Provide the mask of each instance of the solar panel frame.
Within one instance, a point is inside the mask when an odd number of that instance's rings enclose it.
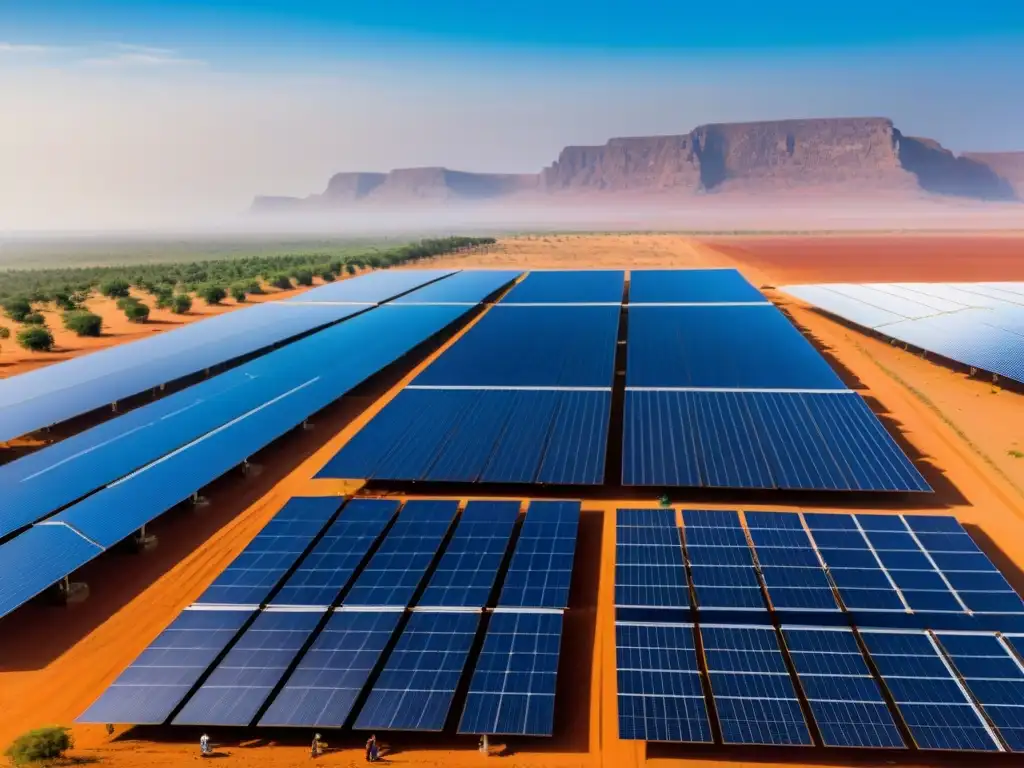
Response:
[[[568,607],[569,596],[580,513],[580,502],[534,501],[528,507],[498,601],[498,609],[515,609],[532,608],[564,609]]]
[[[259,726],[300,727],[340,727],[348,721],[354,707],[394,633],[403,614],[400,610],[380,611],[336,610],[279,692],[273,699],[259,722]]]
[[[682,513],[684,539],[690,577],[699,610],[719,609],[764,611],[766,609],[753,555],[737,512],[729,510],[704,511],[684,509]]]
[[[491,614],[480,655],[477,660],[457,732],[496,735],[551,736],[554,730],[554,708],[558,667],[564,616],[559,612],[508,612]]]
[[[522,275],[520,270],[497,270],[479,269],[477,270],[463,270],[437,281],[415,289],[394,299],[391,303],[397,305],[432,303],[464,303],[476,305],[509,285]]]
[[[630,271],[629,305],[677,303],[687,304],[749,302],[767,303],[767,299],[735,269],[645,269]]]
[[[413,612],[385,666],[373,687],[353,726],[357,730],[401,730],[438,732],[443,730],[480,623],[480,614],[476,612]]]
[[[759,570],[774,610],[787,610],[839,612],[840,608],[835,599],[830,581],[824,569],[824,565],[809,534],[803,529],[798,514],[749,512],[745,514],[746,527],[749,532],[756,557],[761,564]],[[802,558],[795,557],[796,552],[801,552]]]
[[[625,287],[625,273],[620,270],[532,270],[499,302],[506,305],[525,304],[612,304],[621,305]]]
[[[352,279],[346,279],[319,286],[286,300],[290,303],[310,304],[315,303],[340,303],[355,302],[376,304],[395,298],[421,287],[456,274],[460,270],[452,269],[419,269],[415,270],[378,270],[369,272]]]
[[[616,545],[615,606],[622,607],[688,608],[690,604],[681,534],[675,523],[674,510],[648,509],[617,509],[616,514]]]

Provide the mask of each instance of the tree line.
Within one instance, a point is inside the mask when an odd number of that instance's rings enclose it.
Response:
[[[247,296],[262,294],[269,289],[288,290],[298,286],[312,286],[316,277],[325,282],[369,270],[382,269],[495,243],[495,238],[452,236],[443,238],[430,238],[392,248],[338,257],[316,252],[257,257],[105,267],[33,269],[0,271],[0,307],[7,318],[22,325],[16,336],[17,342],[26,349],[44,351],[53,347],[53,337],[39,308],[51,306],[61,312],[64,327],[81,336],[98,336],[102,331],[102,318],[85,309],[85,302],[97,293],[115,299],[118,307],[130,322],[147,322],[150,306],[131,292],[147,294],[155,307],[181,314],[188,314],[196,298],[215,306],[230,295],[236,302],[244,302]],[[0,325],[0,341],[11,337],[11,330]]]

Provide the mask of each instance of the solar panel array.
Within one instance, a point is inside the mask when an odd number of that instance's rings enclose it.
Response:
[[[579,502],[534,502],[529,505],[498,601],[491,601],[522,502],[469,502],[449,536],[459,505],[457,501],[411,500],[359,499],[348,501],[335,518],[339,500],[319,497],[291,499],[198,600],[178,617],[80,719],[84,722],[170,723],[181,725],[340,727],[375,730],[441,731],[453,719],[452,708],[464,679],[469,686],[458,728],[480,733],[548,736],[553,733],[557,666],[580,508]]]
[[[954,517],[927,515],[792,513],[726,510],[682,510],[682,543],[674,509],[618,509],[616,532],[616,619],[620,738],[656,741],[735,744],[1000,751],[1024,751],[1024,633],[1024,611],[1019,597]],[[690,592],[694,601],[665,598]],[[638,566],[656,575],[637,577]]]
[[[894,339],[952,360],[1020,382],[1024,382],[1024,282],[999,283],[887,283],[798,285],[781,287],[783,291],[825,311]]]
[[[620,270],[534,270],[502,299],[501,303],[509,305],[516,304],[606,304],[618,305],[622,303],[625,275]]]
[[[631,270],[629,300],[631,306],[646,305],[756,304],[768,302],[764,296],[735,269],[681,269],[677,270]]]

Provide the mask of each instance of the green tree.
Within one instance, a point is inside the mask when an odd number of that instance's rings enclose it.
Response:
[[[5,326],[0,326],[0,340],[5,340],[10,338],[11,333],[9,328]]]
[[[228,294],[222,285],[211,283],[209,284],[201,285],[197,291],[198,296],[204,300],[209,305],[218,305]]]
[[[26,316],[32,312],[32,307],[30,302],[25,297],[12,297],[4,300],[3,307],[6,315],[13,320],[17,322],[22,322]]]
[[[42,326],[33,326],[22,329],[17,336],[17,341],[19,345],[28,350],[33,351],[48,351],[53,348],[54,340],[52,334],[48,329]]]
[[[235,283],[237,284],[232,285],[230,290],[232,298],[237,302],[241,303],[246,301],[247,294],[245,285]]]
[[[171,307],[173,302],[173,291],[171,287],[166,285],[160,285],[154,295],[156,307],[164,309]]]
[[[250,280],[246,285],[246,292],[250,295],[263,295],[265,292],[261,283],[259,280]]]
[[[124,313],[129,322],[138,323],[145,323],[148,319],[150,312],[150,308],[146,305],[140,302],[129,304],[123,308]]]
[[[336,281],[335,273],[326,268],[319,272],[319,275],[323,281],[327,283]]]
[[[30,731],[16,738],[4,753],[14,765],[25,765],[47,761],[52,761],[62,758],[67,750],[71,749],[75,745],[69,728],[61,726],[49,726]]]
[[[27,325],[46,326],[46,318],[40,313],[34,312],[26,315],[22,318],[22,322]]]
[[[279,273],[270,278],[269,282],[272,287],[278,288],[284,290],[288,290],[293,287],[290,275]]]
[[[63,291],[59,291],[54,294],[53,300],[58,309],[69,311],[77,309],[77,304],[73,301],[70,293]]]
[[[173,313],[181,315],[186,314],[189,312],[192,306],[192,298],[186,294],[178,294],[173,297],[171,303],[171,309]]]
[[[138,299],[129,295],[121,297],[116,300],[116,304],[117,308],[123,311],[127,309],[130,306],[135,305],[140,303]]]
[[[297,284],[301,286],[311,286],[313,283],[313,272],[309,269],[303,268],[295,271],[292,276],[294,277]]]
[[[354,263],[350,262],[345,265],[345,270],[348,275],[351,276],[355,275],[357,271],[357,268]]]
[[[126,297],[129,295],[130,287],[130,283],[126,280],[122,278],[112,278],[100,284],[100,291],[103,295],[111,298]]]
[[[63,321],[65,328],[75,333],[81,337],[87,336],[96,337],[100,335],[102,328],[102,319],[99,315],[83,310],[75,310],[64,314]]]

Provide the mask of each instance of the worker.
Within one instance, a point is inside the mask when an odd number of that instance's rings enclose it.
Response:
[[[366,757],[367,762],[375,762],[378,758],[379,754],[379,750],[375,734],[372,734],[365,745]]]
[[[312,759],[320,756],[322,752],[321,738],[321,734],[317,733],[314,736],[311,747],[311,751],[310,755]]]
[[[209,736],[205,733],[200,737],[200,742],[201,756],[205,757],[209,755],[210,751]]]
[[[480,736],[479,743],[479,750],[484,756],[489,755],[489,743],[488,736],[485,734]]]
[[[114,725],[108,722],[105,726],[106,732],[108,736],[112,736],[114,733]]]

